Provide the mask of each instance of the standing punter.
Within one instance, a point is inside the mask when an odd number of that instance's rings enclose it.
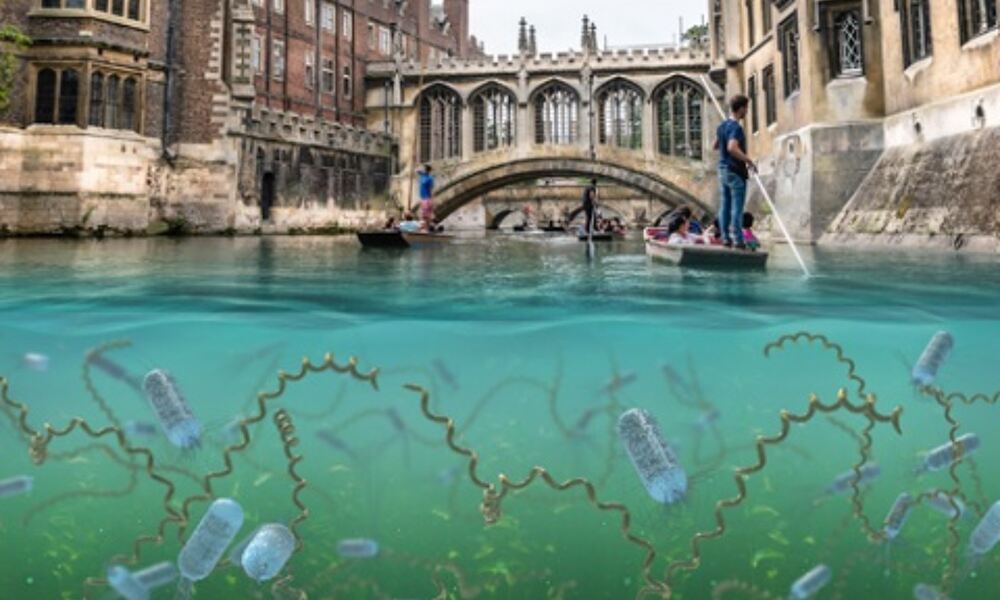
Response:
[[[746,117],[750,100],[744,95],[737,95],[730,100],[731,116],[720,124],[717,130],[717,138],[715,146],[720,152],[718,172],[720,183],[720,204],[719,221],[723,243],[728,247],[734,246],[742,249],[746,247],[742,232],[742,221],[746,197],[749,170],[756,170],[756,166],[747,154],[747,144],[745,132],[739,121]]]
[[[432,232],[434,227],[434,215],[433,198],[435,181],[432,172],[432,168],[428,163],[420,173],[419,190],[421,205],[420,213],[424,226],[428,232]]]

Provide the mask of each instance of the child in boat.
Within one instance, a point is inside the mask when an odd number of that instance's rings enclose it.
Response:
[[[394,216],[390,216],[384,224],[383,229],[387,231],[398,231],[398,224]]]
[[[753,214],[748,212],[744,212],[742,220],[742,230],[744,242],[749,250],[755,251],[759,249],[761,245],[759,240],[755,235],[752,229],[755,221]]]
[[[704,243],[702,237],[690,233],[688,220],[682,217],[677,217],[671,221],[668,227],[668,245],[695,245]]]
[[[721,233],[718,219],[716,217],[706,231],[704,236],[706,244],[713,245],[722,245]],[[706,216],[706,222],[708,219]]]
[[[407,213],[403,218],[404,220],[398,224],[399,231],[406,233],[414,233],[419,232],[422,228],[422,223],[414,219],[412,214]]]

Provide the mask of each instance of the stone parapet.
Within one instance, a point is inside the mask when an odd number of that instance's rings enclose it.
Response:
[[[255,105],[248,112],[248,118],[231,133],[314,146],[320,146],[332,150],[339,150],[371,155],[387,156],[392,152],[393,138],[384,134],[321,119],[301,115],[293,112],[272,110]]]
[[[443,57],[432,65],[410,60],[397,64],[393,62],[382,62],[370,63],[367,68],[368,77],[377,78],[393,77],[398,71],[403,77],[468,76],[494,76],[500,74],[516,74],[523,68],[529,71],[578,70],[585,64],[596,70],[614,69],[627,70],[640,68],[667,69],[704,67],[705,72],[711,63],[711,56],[705,49],[690,47],[658,47],[611,50],[603,51],[595,54],[579,52],[542,53],[534,56],[524,55],[497,55],[474,58],[461,58]]]

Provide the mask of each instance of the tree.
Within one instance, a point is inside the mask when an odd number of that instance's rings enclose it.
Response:
[[[11,93],[14,87],[18,66],[18,55],[31,45],[31,41],[29,37],[23,34],[19,28],[10,24],[0,25],[0,113],[5,112],[9,106]]]
[[[700,24],[690,27],[682,36],[682,41],[690,42],[695,45],[700,45],[708,36],[708,24]]]

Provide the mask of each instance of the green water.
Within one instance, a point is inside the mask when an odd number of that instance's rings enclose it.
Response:
[[[919,453],[948,441],[942,408],[918,395],[909,382],[909,368],[935,331],[948,330],[957,342],[937,381],[947,390],[991,392],[999,388],[1000,262],[997,258],[928,253],[807,251],[815,279],[803,281],[790,254],[779,248],[766,275],[683,272],[648,262],[638,242],[602,247],[591,263],[575,239],[493,237],[461,241],[449,247],[400,253],[362,252],[353,240],[323,238],[0,242],[0,370],[10,381],[10,397],[29,405],[31,427],[83,417],[98,428],[111,422],[85,389],[80,370],[88,349],[126,338],[132,345],[105,355],[138,377],[156,367],[171,371],[206,430],[201,450],[182,454],[162,437],[129,439],[152,450],[158,467],[175,467],[201,475],[221,468],[228,421],[252,413],[256,391],[276,389],[276,369],[296,372],[304,355],[319,364],[328,351],[341,363],[356,355],[360,370],[380,369],[379,389],[336,373],[313,374],[271,403],[246,452],[233,454],[234,473],[214,481],[214,493],[240,501],[247,516],[241,537],[261,522],[290,522],[297,514],[283,449],[270,416],[283,407],[296,424],[308,517],[298,528],[305,546],[289,563],[295,586],[314,598],[436,598],[435,569],[450,598],[633,598],[642,586],[643,550],[622,538],[618,513],[596,511],[581,488],[556,493],[540,481],[504,499],[501,522],[486,528],[478,509],[483,494],[468,478],[466,460],[447,449],[444,428],[422,416],[419,396],[402,386],[414,382],[432,391],[431,409],[456,419],[459,444],[479,453],[478,476],[495,484],[501,472],[518,481],[539,464],[560,481],[583,476],[595,484],[599,499],[624,503],[631,511],[633,532],[656,546],[653,577],[662,582],[667,563],[687,558],[692,535],[713,530],[715,501],[737,495],[732,469],[757,463],[753,439],[781,432],[780,411],[805,412],[811,392],[832,404],[840,387],[854,388],[843,365],[816,344],[791,344],[765,358],[761,349],[778,336],[802,330],[825,334],[843,346],[884,413],[903,406],[900,436],[886,423],[872,429],[873,453],[883,472],[862,495],[865,516],[878,528],[896,495],[952,486],[947,472],[914,477]],[[674,598],[709,599],[720,582],[742,581],[783,599],[794,580],[820,562],[833,568],[833,580],[816,598],[912,598],[916,582],[940,584],[947,570],[948,519],[924,505],[916,507],[891,549],[869,542],[846,494],[825,497],[824,487],[859,460],[859,445],[848,432],[819,415],[768,452],[767,467],[747,480],[747,501],[725,513],[726,533],[702,544],[701,568],[673,576]],[[163,516],[164,487],[139,471],[133,488],[126,460],[110,456],[79,431],[51,443],[51,460],[35,467],[13,423],[0,416],[0,479],[25,473],[36,478],[31,494],[0,499],[0,597],[16,599],[113,598],[107,587],[85,592],[84,579],[102,576],[112,556],[129,553],[133,539],[153,533]],[[692,479],[685,503],[660,507],[647,495],[613,430],[618,411],[644,407],[657,418]],[[983,446],[956,470],[966,496],[983,509],[1000,497],[996,406],[978,404],[954,410],[963,432],[978,432]],[[155,422],[147,402],[129,386],[93,369],[93,381],[117,420]],[[199,598],[272,598],[271,585],[255,585],[236,567],[222,567],[196,586]],[[953,598],[992,598],[1000,581],[999,549],[951,589]],[[377,539],[383,553],[375,560],[344,561],[335,553],[338,539]],[[165,543],[143,545],[140,566],[177,558],[177,527],[169,525]],[[965,571],[967,538],[979,517],[959,520],[958,570]],[[169,470],[178,490],[172,506],[200,492],[194,481]],[[716,408],[720,418],[704,432],[696,426],[703,415],[695,401]],[[27,351],[49,356],[47,371],[32,370],[22,363]],[[636,377],[611,396],[601,391],[615,373]],[[578,436],[566,437],[552,412],[569,428],[599,406]],[[841,410],[833,416],[857,434],[868,422]],[[663,367],[670,366],[687,385],[669,386]],[[336,449],[318,437],[320,431],[334,432],[342,446]],[[202,517],[206,501],[191,505],[192,521]],[[545,386],[557,386],[554,412]],[[153,598],[173,598],[173,589],[160,589]]]

